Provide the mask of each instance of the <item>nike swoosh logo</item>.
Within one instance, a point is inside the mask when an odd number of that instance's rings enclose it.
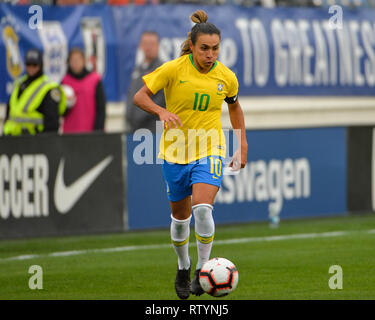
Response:
[[[189,81],[187,80],[185,81],[181,80],[180,79],[180,83],[185,83]]]
[[[110,163],[113,159],[113,156],[107,156],[106,158],[86,172],[70,185],[66,187],[64,180],[64,168],[65,160],[61,158],[59,165],[55,182],[54,195],[54,200],[56,208],[61,214],[67,213],[78,201],[81,197],[88,189]]]

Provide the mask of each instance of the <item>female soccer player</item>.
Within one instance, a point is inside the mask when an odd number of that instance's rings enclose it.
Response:
[[[204,292],[199,283],[199,273],[202,265],[209,259],[213,241],[215,227],[212,214],[214,200],[221,184],[226,150],[225,141],[221,126],[221,116],[223,100],[227,102],[232,126],[236,131],[241,147],[235,152],[230,166],[240,168],[245,166],[247,158],[247,145],[243,113],[237,98],[238,90],[238,82],[234,73],[217,60],[221,37],[220,29],[207,21],[208,17],[204,11],[198,10],[190,18],[195,23],[182,47],[181,57],[167,62],[153,72],[143,77],[145,85],[134,96],[134,103],[142,109],[157,116],[164,124],[164,130],[161,138],[159,157],[165,160],[163,164],[163,172],[172,213],[170,230],[172,242],[178,258],[178,267],[175,283],[175,289],[179,298],[187,299],[191,293],[199,296]],[[192,211],[195,219],[195,235],[197,240],[198,260],[192,283],[190,281],[191,260],[189,254],[190,219]],[[150,97],[161,89],[165,89],[166,109],[155,104]]]

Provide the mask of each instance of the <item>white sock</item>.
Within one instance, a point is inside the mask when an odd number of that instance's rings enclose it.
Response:
[[[172,221],[171,222],[170,230],[171,234],[171,238],[173,246],[178,258],[178,266],[180,270],[184,269],[186,270],[190,268],[189,247],[190,225],[191,216],[185,220],[181,220],[175,219],[172,215],[171,217]]]
[[[210,255],[214,238],[215,226],[212,214],[213,207],[209,204],[197,204],[192,207],[195,221],[195,235],[197,240],[198,258],[196,269],[201,269],[202,265],[209,260]]]

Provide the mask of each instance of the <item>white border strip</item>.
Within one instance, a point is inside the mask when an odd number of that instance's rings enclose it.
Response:
[[[55,252],[44,254],[36,254],[22,255],[4,258],[0,258],[0,262],[17,261],[29,260],[34,259],[50,257],[64,257],[82,255],[93,253],[111,253],[142,250],[153,250],[158,249],[171,248],[173,244],[156,244],[154,245],[141,245],[117,247],[110,248],[92,249],[83,250],[63,251]],[[236,238],[237,239],[218,240],[214,241],[214,245],[219,245],[238,244],[259,242],[278,241],[287,240],[320,238],[344,236],[359,232],[369,234],[375,234],[375,228],[370,230],[362,231],[338,231],[318,233],[293,234],[289,235],[282,235],[262,237]],[[191,243],[190,246],[196,246],[196,243]]]
[[[375,127],[373,128],[372,141],[372,157],[371,159],[372,163],[371,167],[372,173],[372,182],[371,186],[372,190],[372,208],[374,212],[375,210]]]

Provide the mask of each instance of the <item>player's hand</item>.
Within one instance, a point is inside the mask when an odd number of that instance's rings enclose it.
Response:
[[[163,122],[164,128],[167,128],[167,126],[170,128],[178,128],[178,126],[182,127],[182,123],[178,116],[175,114],[163,109],[159,114],[159,119]]]
[[[245,167],[247,162],[247,146],[241,146],[241,149],[237,149],[234,154],[231,162],[228,167],[232,167],[232,170],[237,171],[235,170],[240,170],[240,169]]]

